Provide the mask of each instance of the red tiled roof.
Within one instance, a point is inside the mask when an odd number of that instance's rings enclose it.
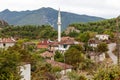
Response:
[[[50,42],[47,40],[43,40],[45,41],[42,41],[37,44],[37,48],[48,48],[48,46]]]
[[[54,42],[49,43],[50,46],[58,46],[59,44],[60,43],[56,41]]]
[[[74,40],[68,39],[67,40],[63,40],[58,44],[74,44]]]
[[[68,36],[65,37],[63,37],[62,36],[61,41],[69,40],[73,40],[75,39]]]
[[[15,39],[11,38],[0,38],[0,43],[15,43],[17,41]]]
[[[50,42],[48,40],[45,40],[40,42],[39,41],[38,45],[48,45]]]
[[[64,63],[53,61],[55,60],[48,60],[48,59],[45,61],[53,66],[60,67],[62,69],[71,69],[72,67],[72,66]]]
[[[48,45],[37,45],[37,47],[38,49],[43,48],[48,48]]]
[[[74,38],[68,37],[62,37],[61,40],[61,42],[55,41],[51,43],[49,43],[49,45],[54,46],[58,46],[60,44],[71,44],[69,45],[74,44],[74,40],[75,42]]]
[[[46,57],[53,57],[54,55],[54,54],[48,51],[45,52],[41,54],[40,55],[45,58]]]

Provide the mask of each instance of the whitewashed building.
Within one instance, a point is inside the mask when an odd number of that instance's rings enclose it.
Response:
[[[88,44],[91,48],[92,47],[96,48],[99,43],[99,41],[94,39],[90,39],[88,42]]]
[[[6,48],[11,47],[15,45],[16,41],[14,38],[0,38],[0,48]]]
[[[99,34],[94,37],[98,38],[98,40],[109,40],[109,35],[105,34]]]
[[[20,66],[20,70],[22,78],[21,80],[31,80],[31,65],[30,64],[26,64],[22,66]]]
[[[74,40],[74,38],[68,37],[62,37],[60,42],[56,41],[51,42],[49,45],[49,50],[52,51],[57,51],[57,50],[61,52],[66,52],[64,51],[68,50],[71,45],[79,44],[83,45],[83,43],[80,43]]]

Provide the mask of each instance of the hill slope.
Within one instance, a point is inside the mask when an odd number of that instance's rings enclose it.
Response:
[[[57,21],[57,14],[58,14],[57,10],[55,10],[51,8],[39,8],[41,9],[31,11],[27,10],[28,11],[19,11],[21,12],[14,11],[10,11],[7,9],[1,12],[0,13],[0,19],[2,19],[6,21],[10,24],[15,25],[29,25],[27,24],[32,25],[39,25],[48,24],[53,25],[56,30],[57,28],[57,23],[56,25]],[[82,22],[86,22],[95,21],[102,20],[103,18],[91,16],[84,15],[80,15],[72,13],[65,12],[61,12],[62,18],[62,30],[66,28],[69,24],[73,23]]]

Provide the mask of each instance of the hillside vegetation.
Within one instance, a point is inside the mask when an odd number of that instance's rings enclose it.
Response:
[[[70,24],[68,28],[73,27],[76,29],[71,31],[69,29],[69,34],[74,33],[75,33],[75,30],[77,30],[77,32],[81,33],[89,31],[94,32],[96,32],[100,34],[104,33],[107,29],[108,32],[108,30],[112,32],[116,32],[116,19],[115,18],[111,19],[105,20],[95,22],[81,23],[76,23]],[[120,23],[119,22],[119,24],[120,24]],[[120,26],[119,25],[119,27],[120,27]],[[78,30],[79,30],[79,31],[78,32]]]
[[[111,40],[112,39],[115,39],[115,35],[117,27],[116,26],[116,18],[114,18],[112,19],[104,20],[95,22],[81,23],[76,23],[70,24],[66,31],[65,32],[67,35],[75,38],[78,40],[85,42],[86,42],[91,38],[92,38],[97,34],[106,34],[110,35]],[[120,22],[118,22],[119,27],[120,29]],[[120,18],[117,20],[120,21]]]
[[[37,26],[27,25],[25,26],[11,26],[3,28],[0,32],[0,36],[3,37],[9,37],[13,36],[11,37],[21,38],[36,39],[47,39],[52,38],[52,39],[56,37],[57,33],[51,26],[47,25]]]

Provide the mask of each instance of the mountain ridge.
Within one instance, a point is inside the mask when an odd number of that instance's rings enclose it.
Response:
[[[14,25],[42,25],[46,24],[51,25],[56,29],[57,29],[57,17],[58,11],[52,8],[48,7],[46,8],[45,7],[35,10],[18,11],[11,11],[8,9],[3,10],[5,11],[0,12],[0,19],[7,21],[9,24]],[[105,18],[91,16],[85,15],[81,15],[74,13],[67,12],[63,11],[61,11],[62,19],[62,30],[66,29],[67,26],[72,23],[83,22],[88,22],[102,20]]]

